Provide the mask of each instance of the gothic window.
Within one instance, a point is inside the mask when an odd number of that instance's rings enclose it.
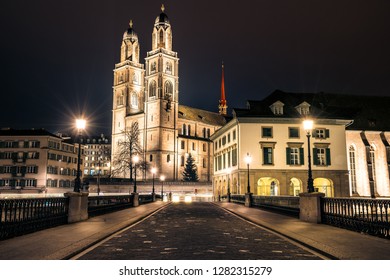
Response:
[[[160,48],[161,47],[163,47],[164,41],[164,32],[161,30],[159,34],[160,39],[159,37]]]
[[[352,192],[353,193],[357,193],[356,180],[356,152],[354,146],[351,145],[349,148],[349,154],[350,172],[350,181]]]
[[[123,92],[117,95],[117,106],[122,106],[124,103],[124,94]]]
[[[166,81],[165,83],[164,92],[164,96],[168,97],[172,95],[173,91],[173,86],[171,82],[170,81]]]
[[[152,62],[151,68],[151,72],[155,72],[156,70],[156,62],[154,62],[156,61]]]
[[[133,92],[135,93],[132,93],[131,98],[131,104],[133,108],[138,108],[138,97],[137,93]]]
[[[133,75],[132,79],[134,84],[138,84],[138,75],[135,73],[133,73]]]
[[[167,62],[166,65],[166,70],[165,68],[166,73],[171,74],[172,72],[172,66],[171,62]]]
[[[149,90],[149,97],[155,97],[156,95],[156,83],[157,82],[153,81],[150,83]]]
[[[186,135],[187,133],[186,124],[183,124],[182,129],[182,135]]]

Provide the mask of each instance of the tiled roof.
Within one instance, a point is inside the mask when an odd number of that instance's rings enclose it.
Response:
[[[223,116],[217,113],[212,112],[194,108],[187,106],[183,105],[179,105],[179,118],[194,121],[201,122],[210,125],[218,126],[222,126],[226,124],[226,118]]]
[[[293,117],[301,117],[295,107],[304,102],[310,103],[310,115],[317,118],[340,119],[349,119],[354,121],[347,129],[352,130],[363,130],[390,131],[390,97],[386,96],[378,96],[356,95],[328,93],[293,93],[277,90],[262,100],[258,101],[248,100],[248,109],[234,109],[235,114],[242,117],[247,116],[280,118]],[[278,101],[284,102],[283,115],[274,115],[269,106]]]

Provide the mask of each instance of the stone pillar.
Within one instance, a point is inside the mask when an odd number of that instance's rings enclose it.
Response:
[[[245,206],[247,207],[251,207],[252,203],[252,193],[246,193],[245,196]]]
[[[69,192],[64,194],[64,196],[69,198],[68,213],[68,223],[73,223],[86,220],[88,219],[88,192]]]
[[[139,205],[139,193],[132,193],[133,197],[133,207],[138,207]]]
[[[326,195],[323,193],[315,192],[313,193],[301,193],[299,194],[300,198],[299,202],[300,204],[300,220],[311,223],[321,223],[321,204],[320,199]]]

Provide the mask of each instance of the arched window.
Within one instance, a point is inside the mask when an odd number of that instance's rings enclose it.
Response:
[[[137,93],[133,92],[135,93],[132,93],[131,98],[131,103],[132,107],[137,108],[138,108],[138,97]]]
[[[170,81],[166,81],[165,84],[164,89],[164,93],[165,97],[167,95],[172,95],[173,91],[173,86],[171,82]]]
[[[160,47],[162,47],[164,43],[164,34],[163,30],[161,30],[159,35],[160,37],[159,41],[160,45]]]
[[[167,62],[166,65],[166,72],[169,74],[171,74],[172,70],[172,66],[171,62]]]
[[[349,154],[350,172],[350,179],[351,189],[353,194],[357,193],[356,182],[356,154],[354,146],[351,145],[349,148]]]
[[[149,97],[155,97],[156,95],[156,83],[157,82],[153,81],[150,83],[149,90]]]
[[[182,129],[182,135],[186,135],[187,133],[186,124],[183,124]]]

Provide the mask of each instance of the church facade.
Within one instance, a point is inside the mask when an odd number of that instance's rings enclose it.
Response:
[[[114,70],[112,124],[112,158],[118,156],[119,150],[118,143],[124,140],[126,131],[131,127],[133,123],[137,123],[139,130],[139,139],[143,152],[140,156],[150,168],[155,167],[158,174],[165,176],[166,180],[181,181],[186,159],[190,154],[195,160],[199,181],[211,181],[213,169],[212,159],[213,155],[212,143],[208,137],[226,123],[224,115],[186,106],[179,104],[179,56],[173,49],[173,36],[170,22],[162,6],[160,15],[156,17],[153,28],[151,50],[147,52],[144,64],[140,62],[140,45],[138,37],[133,28],[133,24],[130,20],[129,27],[124,33],[120,51],[120,62],[116,64]],[[143,179],[152,179],[152,173],[148,170],[142,173]],[[128,179],[131,175],[126,172],[120,175]],[[223,104],[226,113],[226,100]]]

